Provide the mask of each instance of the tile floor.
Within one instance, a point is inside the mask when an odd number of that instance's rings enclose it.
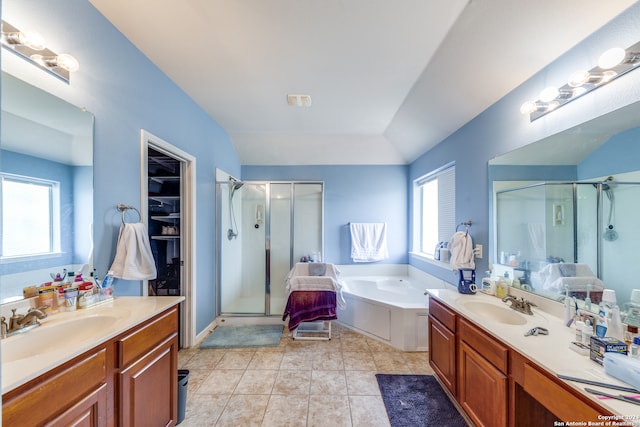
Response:
[[[432,374],[426,352],[403,352],[338,325],[334,321],[331,341],[293,341],[286,326],[279,347],[271,347],[244,349],[196,349],[180,350],[178,357],[180,369],[189,369],[186,416],[180,427],[227,426],[316,426],[320,427],[361,426],[370,427],[390,425],[375,377],[375,373],[410,374]]]

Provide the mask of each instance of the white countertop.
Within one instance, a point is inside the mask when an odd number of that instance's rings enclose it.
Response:
[[[183,301],[184,297],[117,297],[113,300],[85,309],[68,312],[52,314],[40,321],[41,326],[22,334],[13,335],[1,341],[2,355],[2,393],[9,391],[91,349],[103,343],[165,310]],[[26,352],[31,355],[24,357],[16,357],[12,355]]]
[[[508,305],[495,297],[480,293],[473,295],[465,295],[449,289],[429,289],[428,292],[430,296],[442,302],[489,333],[496,339],[519,352],[554,375],[558,374],[600,382],[620,385],[629,387],[631,386],[605,374],[603,367],[585,356],[579,354],[569,348],[571,342],[575,340],[575,329],[566,327],[561,319],[533,307],[534,316],[523,315],[528,323],[524,325],[509,325],[490,320],[471,311],[464,305],[469,301],[482,301],[507,307]],[[640,406],[613,399],[600,399],[584,390],[585,387],[594,388],[613,395],[624,393],[614,390],[570,381],[558,380],[563,381],[583,395],[585,400],[590,399],[615,414],[630,418],[627,420],[640,424]],[[525,336],[526,332],[534,326],[541,326],[549,329],[549,335]],[[565,421],[578,421],[576,420],[561,420]]]

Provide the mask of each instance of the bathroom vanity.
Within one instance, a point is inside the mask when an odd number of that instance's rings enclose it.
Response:
[[[177,419],[178,305],[184,297],[118,297],[114,301],[88,309],[51,315],[37,328],[24,334],[10,337],[2,341],[2,425],[89,425],[93,426],[174,425]]]
[[[640,406],[611,399],[601,400],[583,390],[586,385],[559,379],[556,375],[561,374],[604,382],[626,385],[604,374],[603,368],[585,356],[580,355],[568,349],[573,337],[573,330],[564,326],[561,319],[535,308],[533,317],[510,310],[500,299],[482,294],[464,295],[448,289],[429,290],[429,363],[443,385],[477,426],[516,426],[569,425],[553,423],[584,422],[606,422],[606,416],[619,417],[616,422],[638,423],[640,419]],[[536,326],[541,326],[549,329],[549,335],[525,336],[526,331]],[[604,393],[620,394],[609,389],[601,388]]]

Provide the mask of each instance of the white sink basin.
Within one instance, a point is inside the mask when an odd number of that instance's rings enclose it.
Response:
[[[463,304],[466,309],[488,320],[510,325],[524,325],[527,323],[527,319],[524,315],[517,312],[512,309],[483,301],[465,301]]]
[[[120,319],[116,316],[110,315],[94,315],[75,319],[55,324],[44,324],[23,334],[17,334],[2,341],[2,363],[8,363],[33,357],[47,352],[57,350],[71,344],[94,338],[98,330],[108,327]]]

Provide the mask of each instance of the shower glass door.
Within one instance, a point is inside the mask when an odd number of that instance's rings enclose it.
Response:
[[[243,182],[230,180],[218,182],[218,201],[220,208],[218,213],[219,267],[218,282],[218,315],[240,315],[282,316],[286,303],[286,276],[294,264],[304,257],[318,260],[322,259],[323,241],[323,184],[318,182]]]
[[[246,183],[235,191],[230,198],[230,185],[221,186],[221,200],[222,211],[220,217],[220,249],[221,265],[220,278],[222,285],[219,292],[221,313],[254,314],[263,314],[265,309],[265,260],[264,251],[266,239],[266,227],[264,227],[264,219],[257,221],[258,212],[264,212],[266,201],[266,184],[254,183]]]
[[[269,299],[268,304],[269,310],[267,314],[282,314],[286,305],[285,280],[290,268],[291,253],[292,195],[292,183],[271,183],[270,188],[270,256],[269,287],[267,295]]]

